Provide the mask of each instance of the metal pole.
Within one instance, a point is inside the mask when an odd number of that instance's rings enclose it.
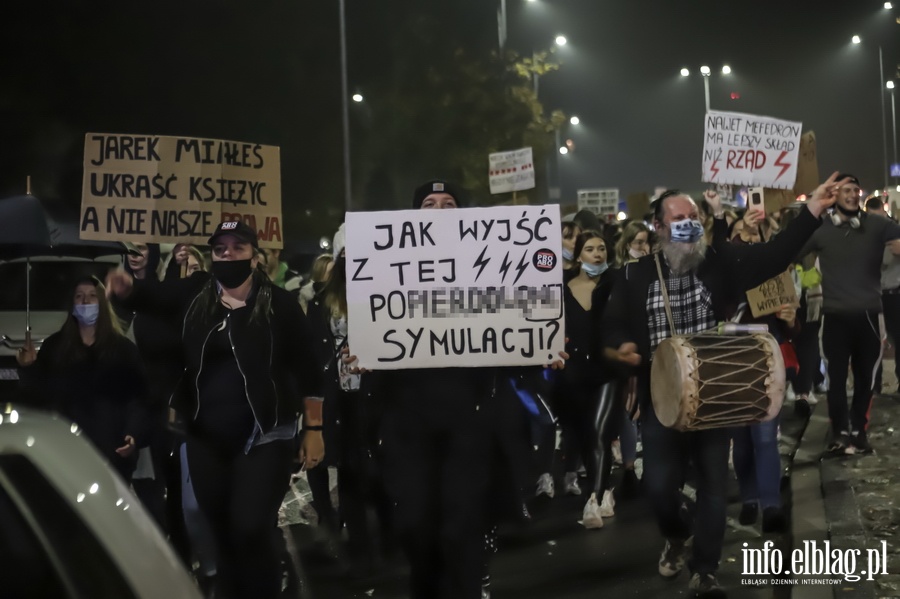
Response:
[[[561,134],[560,127],[557,127],[555,131],[555,147],[554,149],[556,157],[556,186],[559,190],[560,196],[560,203],[562,198],[562,184],[560,155],[561,141]]]
[[[532,55],[533,77],[533,91],[536,99],[538,98],[539,86],[539,76],[537,70],[536,59],[536,53],[533,49]]]
[[[884,186],[886,189],[889,185],[889,174],[887,148],[886,121],[884,91],[885,87],[883,67],[883,55],[882,48],[879,44],[879,64],[880,86],[881,107],[882,125],[883,149],[883,156],[885,180]]]
[[[895,97],[894,91],[892,88],[891,93],[891,99],[892,121],[893,143],[893,160],[894,164],[898,164],[898,150],[897,135],[896,120]]]
[[[501,0],[500,9],[498,13],[498,23],[499,45],[501,52],[505,49],[505,47],[507,36],[507,17],[506,0]]]
[[[341,68],[342,107],[343,143],[345,202],[345,210],[350,212],[352,203],[351,196],[352,191],[351,182],[350,143],[349,108],[349,97],[347,67],[346,23],[345,0],[339,0],[340,24]]]
[[[710,101],[709,80],[709,76],[704,74],[703,79],[704,83],[705,99],[705,104],[706,112],[709,112],[710,108]]]

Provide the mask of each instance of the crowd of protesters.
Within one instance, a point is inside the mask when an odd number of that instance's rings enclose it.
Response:
[[[317,256],[306,276],[295,276],[276,250],[260,250],[256,232],[242,223],[220,223],[206,248],[180,243],[164,258],[158,245],[141,244],[105,282],[88,278],[74,283],[69,319],[37,352],[29,343],[18,355],[22,381],[34,403],[72,418],[133,489],[196,575],[203,592],[218,599],[279,597],[289,567],[276,516],[294,470],[306,471],[320,527],[340,543],[346,529],[345,558],[353,575],[372,573],[381,555],[396,544],[411,563],[410,587],[413,598],[473,599],[490,596],[489,560],[497,544],[496,526],[505,519],[529,520],[529,502],[562,493],[585,497],[581,522],[587,529],[599,529],[615,515],[615,503],[641,492],[649,499],[665,543],[657,569],[667,579],[690,567],[690,591],[701,597],[725,597],[716,578],[725,526],[725,489],[730,451],[741,494],[740,523],[753,526],[762,513],[762,532],[784,532],[788,517],[781,507],[777,418],[754,425],[683,433],[662,426],[649,399],[649,366],[658,344],[670,335],[704,332],[723,320],[764,324],[780,344],[796,409],[805,410],[826,388],[835,454],[873,451],[865,432],[873,392],[879,391],[885,320],[892,335],[900,322],[900,226],[886,214],[880,199],[862,205],[858,179],[836,173],[804,201],[772,212],[732,210],[712,191],[697,201],[675,189],[660,195],[646,217],[617,223],[584,211],[562,218],[566,341],[563,359],[543,369],[466,368],[368,372],[358,370],[348,332],[344,226],[334,236],[333,253]],[[787,270],[792,274],[800,303],[754,320],[741,303],[744,292]],[[414,209],[442,209],[464,207],[467,195],[449,182],[433,180],[414,190]],[[699,482],[695,522],[686,521],[680,494],[692,464]],[[536,416],[521,408],[522,394],[549,398]],[[333,505],[328,470],[337,469],[338,505]],[[845,385],[851,367],[855,392],[849,408]],[[643,477],[636,473],[639,442],[643,448]],[[677,319],[662,312],[670,300]],[[694,536],[690,560],[685,545]]]

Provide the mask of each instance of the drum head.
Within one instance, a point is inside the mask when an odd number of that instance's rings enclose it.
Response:
[[[692,369],[679,337],[662,340],[654,354],[651,370],[651,397],[654,410],[659,422],[667,427],[683,430],[686,421],[689,417],[690,406],[686,406],[685,402],[696,396],[696,384],[692,377]]]

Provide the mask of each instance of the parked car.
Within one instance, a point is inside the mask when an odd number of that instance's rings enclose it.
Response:
[[[93,599],[201,599],[198,588],[157,527],[124,482],[99,455],[77,426],[59,416],[11,404],[0,404],[0,573],[0,598],[33,599],[54,598]]]
[[[108,270],[121,262],[119,257],[102,258],[95,261],[69,257],[37,257],[31,259],[30,302],[31,310],[32,339],[38,349],[45,338],[60,329],[67,315],[66,308],[71,299],[74,283],[80,278],[93,275],[103,280]],[[12,399],[12,392],[16,387],[18,379],[16,352],[25,343],[27,290],[26,279],[26,261],[19,260],[0,263],[0,316],[0,401]]]

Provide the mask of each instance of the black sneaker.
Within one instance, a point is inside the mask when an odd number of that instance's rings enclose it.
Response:
[[[827,450],[829,453],[839,455],[853,455],[855,452],[855,448],[852,443],[852,439],[848,432],[841,432],[834,440]]]
[[[716,578],[713,574],[706,574],[694,573],[691,578],[689,585],[689,590],[694,591],[694,596],[701,599],[727,599],[727,594],[719,584]]]
[[[739,517],[740,524],[746,526],[755,524],[758,516],[758,504],[754,502],[746,502],[748,503],[743,503]]]
[[[874,451],[867,439],[867,434],[864,430],[855,434],[851,439],[851,446],[855,449],[857,453],[870,454]]]
[[[779,507],[768,507],[763,510],[762,525],[762,533],[782,533],[786,531],[787,527],[787,521],[783,510]]]

